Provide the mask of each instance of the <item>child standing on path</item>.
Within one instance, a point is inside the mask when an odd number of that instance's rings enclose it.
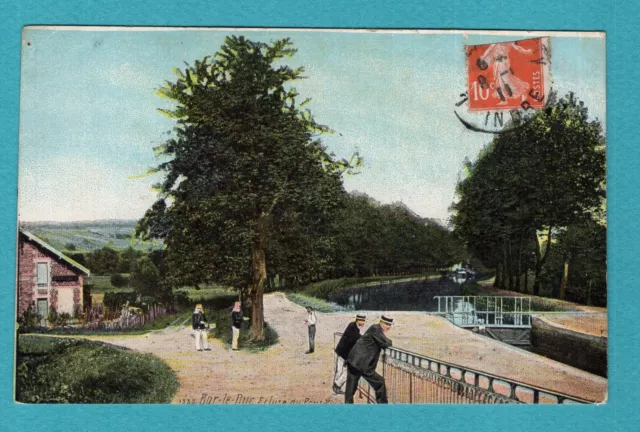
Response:
[[[205,350],[209,351],[208,338],[207,331],[208,325],[207,320],[204,314],[202,304],[197,304],[195,308],[194,312],[192,316],[192,329],[194,330],[195,338],[195,342],[196,350],[199,351]]]
[[[241,326],[243,319],[241,308],[241,303],[236,301],[230,317],[232,332],[232,350],[237,351],[238,349],[238,342],[240,331]]]
[[[315,343],[316,325],[317,319],[312,307],[308,306],[307,305],[306,309],[308,313],[307,320],[306,318],[305,323],[308,327],[309,343],[309,350],[304,354],[310,354],[314,352],[315,348]]]

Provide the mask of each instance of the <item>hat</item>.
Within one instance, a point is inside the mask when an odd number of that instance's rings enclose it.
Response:
[[[366,315],[362,314],[357,314],[356,317],[356,321],[364,321],[362,322],[366,321]]]
[[[380,318],[380,322],[381,324],[392,325],[393,323],[393,319],[388,317],[386,317],[384,315]]]

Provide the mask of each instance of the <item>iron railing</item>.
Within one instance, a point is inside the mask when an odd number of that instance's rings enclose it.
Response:
[[[438,302],[438,313],[456,325],[462,327],[475,327],[479,326],[507,328],[531,328],[531,297],[493,296],[435,296]]]
[[[495,375],[397,348],[389,348],[383,353],[379,366],[385,379],[388,399],[392,403],[420,404],[427,403],[452,404],[585,404],[593,402],[577,397],[530,385],[511,379]],[[367,403],[375,403],[375,395],[365,380],[361,379],[358,388],[359,397],[367,399]],[[334,342],[342,334],[334,333]]]

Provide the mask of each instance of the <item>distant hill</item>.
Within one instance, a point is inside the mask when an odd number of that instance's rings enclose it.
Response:
[[[137,220],[96,220],[94,221],[54,222],[49,221],[29,222],[20,222],[20,227],[32,233],[59,250],[69,250],[68,245],[73,245],[76,251],[93,251],[108,246],[116,250],[123,250],[131,246],[137,249],[145,250],[158,248],[162,246],[162,241],[144,242],[132,238]]]

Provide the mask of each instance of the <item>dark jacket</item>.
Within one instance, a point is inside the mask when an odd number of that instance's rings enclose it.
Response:
[[[347,364],[364,374],[371,374],[375,371],[379,358],[381,350],[385,349],[392,346],[392,341],[385,336],[380,324],[373,324],[356,343],[352,349],[347,359]]]
[[[194,330],[199,329],[205,329],[206,327],[207,320],[205,316],[202,312],[198,312],[198,313],[194,312],[192,316],[192,327]],[[205,324],[202,324],[201,321],[204,321]]]
[[[241,311],[235,312],[237,311],[232,311],[230,321],[230,325],[233,327],[240,329],[243,320],[243,316]]]
[[[348,358],[349,354],[353,347],[361,336],[360,333],[359,328],[356,322],[349,323],[339,341],[335,349],[335,353],[341,357],[346,360]]]

